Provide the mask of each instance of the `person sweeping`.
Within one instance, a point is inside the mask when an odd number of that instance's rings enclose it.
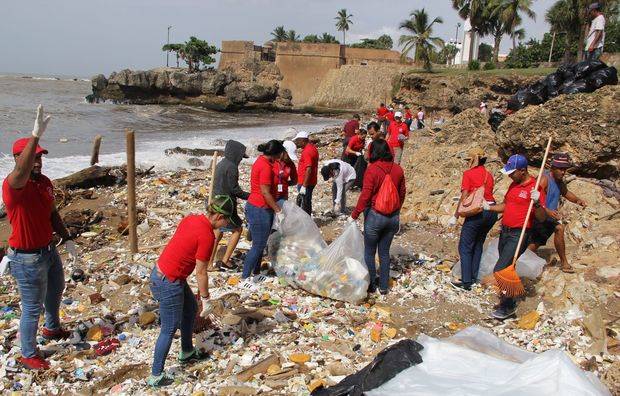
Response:
[[[515,270],[515,260],[527,249],[527,243],[532,225],[532,217],[529,212],[533,209],[533,213],[537,220],[541,222],[546,218],[544,190],[538,185],[537,180],[528,173],[528,162],[526,156],[515,154],[510,157],[501,172],[509,176],[512,181],[505,195],[503,203],[494,206],[483,200],[483,210],[503,214],[501,230],[499,241],[499,257],[494,269],[494,275],[500,290],[500,302],[496,309],[491,313],[491,317],[500,320],[504,320],[514,315],[516,310],[516,298],[524,292],[523,287]]]

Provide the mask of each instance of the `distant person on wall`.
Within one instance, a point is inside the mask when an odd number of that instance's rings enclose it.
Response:
[[[355,182],[356,177],[356,173],[353,167],[346,162],[339,160],[330,160],[325,163],[320,172],[325,182],[332,178],[332,190],[333,212],[339,214],[346,214],[346,199],[347,191],[352,187]]]
[[[15,279],[18,287],[22,312],[19,325],[19,338],[21,346],[21,357],[17,360],[26,368],[32,370],[44,370],[50,368],[50,364],[38,351],[36,338],[40,315],[44,312],[45,320],[41,333],[42,337],[48,340],[58,340],[67,338],[72,334],[61,327],[59,309],[65,282],[62,262],[56,250],[56,245],[53,241],[53,232],[60,236],[70,256],[76,257],[76,248],[55,206],[53,185],[49,179],[42,174],[42,155],[49,152],[37,144],[44,133],[51,117],[45,117],[43,107],[39,105],[35,122],[31,137],[18,139],[14,142],[12,150],[15,161],[15,167],[2,183],[2,196],[11,228],[11,234],[8,240],[9,246],[6,257],[11,274]]]
[[[586,38],[585,53],[585,60],[598,60],[602,54],[605,40],[605,18],[601,11],[601,7],[599,3],[591,3],[588,8],[591,21],[588,34]]]
[[[418,108],[417,119],[417,129],[423,129],[425,126],[425,114],[421,106]]]
[[[403,153],[404,143],[409,137],[409,129],[406,124],[402,120],[402,112],[396,112],[395,114],[394,121],[389,124],[388,131],[387,140],[390,147],[394,153],[394,163],[400,164],[402,157]]]
[[[567,186],[563,179],[568,169],[572,166],[570,158],[566,153],[557,153],[552,158],[550,171],[545,171],[540,184],[546,196],[546,208],[547,218],[542,222],[534,220],[530,241],[529,249],[535,252],[540,246],[544,246],[551,235],[554,234],[554,245],[560,259],[561,266],[561,270],[567,273],[573,273],[574,270],[567,260],[566,253],[566,248],[564,238],[564,226],[561,222],[562,216],[558,210],[559,206],[560,198],[563,197],[567,200],[583,207],[587,206],[586,202],[568,190]]]
[[[354,166],[359,156],[362,156],[365,144],[365,141],[367,133],[366,129],[358,129],[356,134],[350,139],[348,144],[345,148],[343,153],[342,160],[348,163],[352,166]]]
[[[405,106],[404,118],[404,122],[405,122],[409,130],[411,130],[411,126],[413,121],[413,115],[409,107],[407,106]]]
[[[274,173],[274,182],[276,185],[276,192],[275,199],[281,208],[285,200],[288,200],[289,194],[289,187],[297,185],[298,181],[298,177],[296,167],[294,161],[298,160],[296,153],[296,146],[292,141],[288,140],[283,142],[283,145],[286,149],[279,160],[275,160],[273,169]]]
[[[247,200],[250,195],[239,186],[239,165],[244,158],[248,158],[246,151],[246,146],[239,142],[234,140],[228,140],[224,150],[224,158],[217,164],[213,184],[213,195],[227,195],[233,200],[234,206],[234,214],[238,217],[237,206],[237,199]],[[209,267],[213,267],[213,262],[217,253],[217,247],[225,232],[232,232],[223,259],[216,262],[215,267],[221,270],[233,269],[230,260],[238,243],[242,233],[242,224],[234,225],[230,224],[220,229],[215,229],[214,233],[216,240],[212,255],[209,261]]]
[[[529,208],[530,200],[534,202],[533,212],[529,219],[522,244],[518,253],[518,257],[526,250],[531,233],[531,229],[534,219],[543,222],[546,216],[544,191],[540,186],[535,191],[536,179],[528,173],[528,162],[525,156],[515,154],[510,157],[501,172],[509,176],[512,181],[505,195],[503,203],[492,205],[483,200],[483,210],[498,213],[503,213],[501,231],[498,245],[499,257],[494,269],[495,273],[511,265],[513,260]],[[505,296],[503,293],[500,297],[500,303],[491,315],[494,319],[504,320],[515,315],[517,299]]]
[[[386,123],[386,116],[389,112],[388,108],[386,107],[384,103],[380,103],[380,105],[378,109],[376,114],[379,125],[382,126]],[[385,130],[387,127],[387,125],[385,125]]]
[[[298,178],[298,195],[299,193],[298,203],[305,212],[312,215],[312,199],[313,191],[317,183],[319,156],[318,150],[314,144],[310,142],[308,132],[300,130],[293,140],[296,146],[302,150],[299,161],[297,170]]]
[[[205,214],[190,214],[180,222],[173,236],[164,249],[152,271],[150,279],[150,286],[153,297],[159,302],[160,332],[155,345],[151,375],[147,380],[148,386],[157,387],[172,384],[173,378],[164,372],[164,365],[177,329],[181,331],[181,349],[178,356],[178,361],[183,364],[204,360],[210,356],[194,347],[192,338],[194,323],[198,306],[193,292],[188,284],[187,279],[195,269],[198,290],[202,306],[200,316],[205,319],[212,311],[210,300],[207,266],[215,245],[214,230],[222,228],[229,224],[233,227],[240,227],[241,220],[234,212],[236,204],[228,195],[216,195],[207,206]]]
[[[343,128],[342,134],[343,136],[343,147],[346,147],[349,141],[356,133],[360,126],[359,122],[360,118],[359,114],[355,114],[352,119],[346,122]]]

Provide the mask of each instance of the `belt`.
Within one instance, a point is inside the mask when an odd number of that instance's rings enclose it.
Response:
[[[46,252],[51,252],[54,247],[53,243],[51,243],[46,246],[41,248],[29,249],[21,249],[10,247],[10,248],[14,253],[25,254],[42,254]]]
[[[502,230],[511,231],[521,231],[522,229],[522,227],[509,227],[502,225],[501,228]],[[527,231],[529,230],[529,226],[526,230]]]

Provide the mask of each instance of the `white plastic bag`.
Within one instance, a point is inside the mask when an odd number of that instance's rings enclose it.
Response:
[[[518,258],[516,268],[517,274],[521,277],[532,279],[536,279],[541,274],[546,262],[546,261],[527,248],[524,253]],[[492,273],[499,257],[498,245],[499,241],[497,237],[490,241],[488,245],[484,250],[481,259],[478,275],[478,280],[479,280]],[[461,277],[461,266],[459,261],[453,266],[452,274],[456,277]]]
[[[277,275],[293,287],[298,287],[316,295],[353,303],[357,303],[363,300],[366,296],[369,280],[369,275],[363,259],[364,244],[361,232],[355,223],[350,224],[339,237],[328,246],[324,242],[318,228],[310,216],[305,213],[302,209],[289,202],[285,202],[283,208],[285,216],[281,223],[274,222],[275,232],[271,235],[268,242],[269,252]]]

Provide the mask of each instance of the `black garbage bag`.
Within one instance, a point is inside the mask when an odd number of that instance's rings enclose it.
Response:
[[[561,76],[563,81],[572,80],[576,79],[575,78],[575,64],[563,64],[558,67],[558,68],[555,73],[560,75]]]
[[[496,132],[500,125],[505,119],[506,115],[501,112],[497,111],[493,111],[495,112],[492,112],[488,121],[489,124],[494,132]]]
[[[404,370],[414,365],[421,363],[422,359],[419,353],[423,348],[420,344],[412,340],[406,339],[399,342],[383,350],[366,366],[358,372],[348,376],[336,385],[328,388],[319,388],[314,390],[310,395],[315,396],[360,396],[365,392],[376,388],[389,381],[399,373]]]
[[[357,187],[361,188],[363,183],[363,179],[367,166],[367,162],[363,156],[364,155],[359,155],[361,156],[358,156],[356,161],[354,165],[354,167],[356,174],[356,178],[354,184],[355,187]]]
[[[586,81],[586,80],[581,79],[583,80],[577,80],[569,84],[564,84],[562,89],[561,92],[563,94],[570,94],[581,93],[592,92],[592,89],[590,89]]]
[[[593,91],[602,87],[606,85],[616,85],[618,82],[617,70],[614,66],[601,69],[594,72],[589,75],[586,80],[589,88]]]
[[[598,70],[605,68],[606,64],[599,60],[588,60],[577,63],[574,68],[575,74],[575,80],[583,79],[588,76],[592,73]]]
[[[547,94],[548,98],[552,98],[560,94],[560,87],[563,81],[562,74],[557,71],[545,77],[543,81],[547,88]]]
[[[527,88],[520,90],[508,100],[507,106],[508,110],[517,111],[527,106],[533,99],[531,98],[532,94]]]
[[[546,102],[548,96],[547,91],[547,86],[542,82],[540,81],[532,85],[527,89],[530,94],[527,105],[537,105]]]

